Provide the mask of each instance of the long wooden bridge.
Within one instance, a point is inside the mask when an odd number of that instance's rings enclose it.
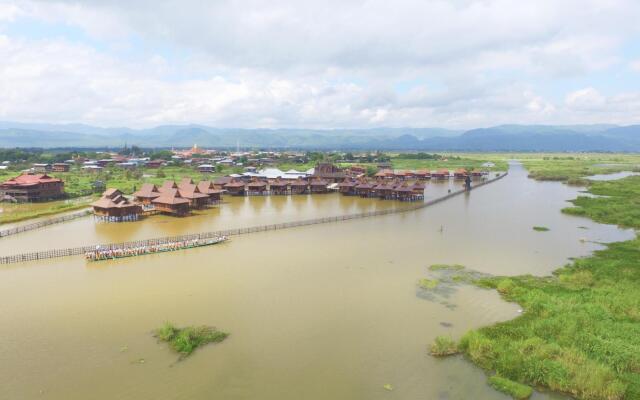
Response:
[[[0,257],[0,264],[8,264],[29,261],[40,260],[84,254],[97,248],[114,250],[146,246],[154,246],[162,244],[199,239],[205,239],[223,236],[233,236],[259,232],[286,229],[304,226],[337,222],[407,212],[425,208],[459,195],[466,192],[464,188],[425,202],[404,207],[351,214],[288,222],[277,224],[261,225],[257,226],[173,236],[99,245],[93,245],[25,253]],[[506,172],[491,179],[475,184],[473,189],[489,184],[505,177]]]

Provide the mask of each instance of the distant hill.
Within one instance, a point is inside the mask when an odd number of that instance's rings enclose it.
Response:
[[[257,129],[217,128],[200,125],[165,125],[147,129],[115,128],[102,128],[79,124],[68,124],[64,125],[0,122],[0,147],[119,147],[125,144],[147,147],[189,147],[195,144],[204,147],[235,148],[238,143],[242,148],[368,150],[499,151],[609,151],[640,152],[640,125],[620,126],[603,124],[555,126],[551,125],[505,125],[461,131],[433,128],[382,128],[360,129]]]

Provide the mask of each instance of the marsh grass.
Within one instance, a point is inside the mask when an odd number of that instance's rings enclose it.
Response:
[[[225,332],[220,331],[213,327],[205,326],[191,326],[179,328],[169,322],[165,322],[164,325],[155,331],[154,335],[161,341],[167,342],[173,350],[181,354],[181,358],[187,357],[194,352],[197,348],[210,343],[217,343],[221,342],[227,338],[229,334]]]
[[[544,387],[582,399],[605,400],[640,399],[640,237],[630,241],[613,243],[589,257],[576,259],[549,277],[520,276],[512,277],[486,277],[473,282],[479,285],[496,289],[506,300],[518,303],[525,311],[519,318],[466,333],[459,342],[459,349],[476,364],[504,378],[529,385]],[[573,203],[577,206],[565,212],[588,216],[599,222],[613,223],[632,228],[640,229],[640,177],[630,177],[619,180],[595,182],[590,191],[610,196],[601,198],[580,198]]]
[[[509,379],[495,375],[489,378],[489,384],[497,390],[509,395],[515,399],[519,400],[523,400],[527,399],[532,396],[533,391],[531,387],[513,381]]]
[[[442,357],[457,354],[459,353],[458,345],[452,338],[445,336],[438,336],[430,346],[429,349],[430,354],[437,357]]]
[[[452,271],[456,271],[463,270],[465,267],[463,265],[457,264],[450,265],[446,264],[434,264],[429,267],[430,272],[431,271],[443,271],[447,270]]]
[[[438,280],[432,279],[423,278],[418,281],[419,288],[426,289],[426,290],[435,288],[438,286],[439,282]]]
[[[551,230],[547,227],[541,226],[533,226],[532,230],[540,232],[545,232]]]

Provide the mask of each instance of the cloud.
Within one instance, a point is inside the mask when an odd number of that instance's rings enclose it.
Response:
[[[591,120],[594,114],[623,124],[638,119],[635,93],[602,96],[599,91],[606,82],[566,94],[559,88],[577,77],[585,79],[619,65],[636,65],[625,58],[621,47],[640,32],[636,22],[640,15],[640,3],[633,0],[584,0],[517,2],[507,0],[397,1],[328,0],[324,2],[268,1],[226,1],[203,3],[197,0],[128,2],[88,1],[15,1],[0,6],[0,118],[14,120],[93,123],[99,125],[146,126],[165,123],[204,123],[222,126],[365,127],[370,126],[443,126],[461,128],[506,123],[552,123]],[[62,29],[42,38],[2,31],[7,26],[41,21],[47,27],[75,27],[85,35],[68,34]],[[398,82],[412,82],[407,89],[397,90]],[[614,111],[628,107],[627,115]],[[611,111],[610,118],[600,110]]]

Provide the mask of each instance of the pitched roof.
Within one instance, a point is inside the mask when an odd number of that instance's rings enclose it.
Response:
[[[173,181],[166,181],[157,189],[161,192],[167,191],[172,189],[176,189],[178,188],[177,184]]]
[[[62,182],[61,179],[54,178],[46,174],[22,174],[18,176],[10,179],[4,182],[3,185],[20,186],[30,186],[37,185],[43,183],[49,183]]]
[[[140,190],[136,191],[133,195],[136,197],[147,198],[156,198],[160,196],[161,194],[158,190],[158,189],[154,184],[150,183],[145,183],[141,186]]]
[[[138,207],[138,205],[131,202],[125,197],[122,194],[119,190],[114,188],[111,188],[104,192],[103,196],[99,199],[91,204],[93,207],[104,208],[121,208]]]
[[[161,193],[161,196],[151,201],[154,203],[167,204],[175,205],[180,204],[188,204],[190,201],[187,199],[182,197],[177,189],[168,189]]]

